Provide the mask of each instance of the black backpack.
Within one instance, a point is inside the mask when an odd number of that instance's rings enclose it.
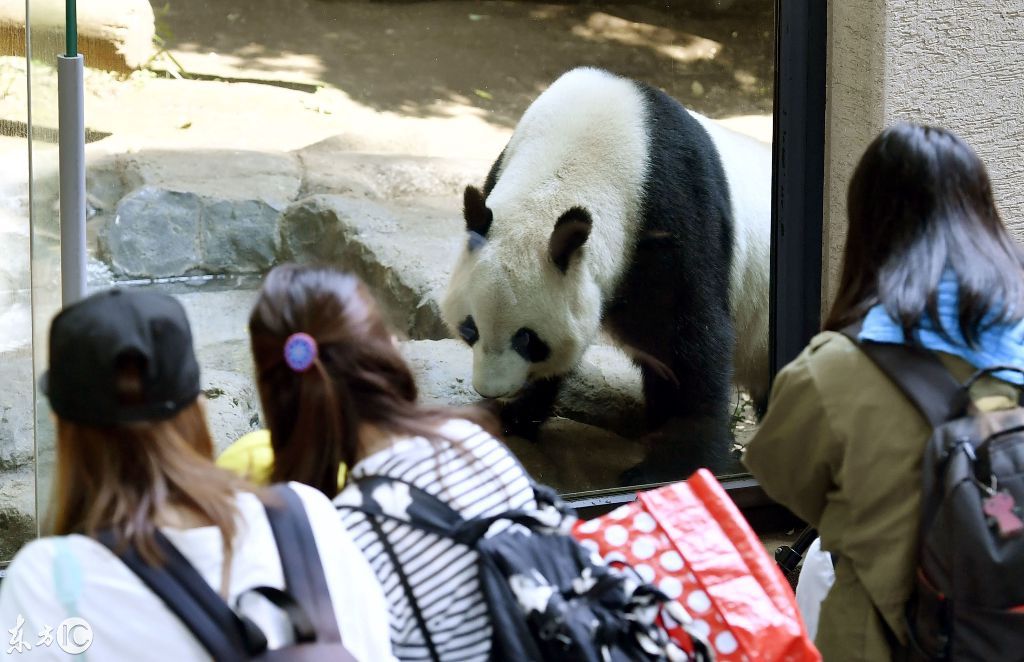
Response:
[[[156,542],[166,562],[160,566],[153,566],[144,561],[135,548],[117,545],[111,531],[105,531],[96,537],[125,563],[168,607],[190,630],[214,660],[221,662],[256,660],[271,662],[279,660],[337,660],[341,662],[355,662],[355,658],[342,645],[333,607],[314,537],[301,498],[285,485],[275,485],[269,489],[276,502],[264,503],[281,560],[285,579],[285,590],[264,586],[249,589],[269,600],[286,614],[293,628],[294,643],[268,651],[266,637],[257,625],[231,608],[161,532],[156,531]]]
[[[363,512],[388,555],[402,585],[433,662],[440,662],[440,657],[408,579],[378,520],[385,517],[470,547],[479,554],[481,586],[489,609],[493,630],[491,660],[525,662],[549,660],[595,662],[713,660],[713,655],[706,641],[689,627],[690,619],[681,606],[628,570],[613,569],[599,562],[567,532],[576,518],[551,488],[534,486],[538,510],[515,510],[492,516],[467,520],[440,499],[404,481],[374,475],[356,481],[362,503],[337,504],[338,508]],[[400,484],[407,485],[411,502],[402,514],[383,510],[373,495],[378,487]],[[668,637],[664,627],[679,624],[693,637],[694,656],[690,657]],[[488,536],[487,531],[499,520],[516,524]]]
[[[934,428],[923,457],[919,555],[913,595],[907,607],[910,649],[900,653],[913,660],[1024,660],[1024,406],[989,412],[979,411],[968,398],[968,389],[984,375],[1002,371],[1024,373],[1020,368],[998,367],[977,371],[967,382],[960,384],[931,351],[900,345],[858,342],[861,348],[905,394]]]

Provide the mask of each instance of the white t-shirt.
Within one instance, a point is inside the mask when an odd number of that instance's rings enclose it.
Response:
[[[22,649],[26,660],[170,660],[176,662],[209,659],[209,655],[187,628],[141,580],[102,544],[82,535],[48,537],[29,543],[16,555],[0,588],[0,629],[5,638],[0,643],[5,654],[11,647],[12,629],[23,618],[22,639],[32,650]],[[304,502],[330,590],[343,644],[359,661],[370,662],[393,660],[389,637],[388,611],[383,591],[367,561],[339,521],[335,509],[324,495],[309,486],[289,483]],[[264,509],[254,493],[237,494],[240,523],[231,564],[229,603],[233,605],[241,592],[258,585],[284,588],[282,565]],[[187,529],[160,529],[216,591],[220,588],[223,548],[219,529],[212,526]],[[57,638],[60,624],[70,617],[82,617],[92,629],[92,643],[84,653],[73,656],[64,652],[54,638],[48,646],[39,644],[45,627],[52,628],[51,636]],[[263,629],[272,648],[290,639],[290,631],[279,611],[261,598],[244,599],[244,612]],[[82,643],[85,633],[80,630],[71,634]]]
[[[350,473],[355,480],[367,476],[385,476],[407,482],[435,496],[468,519],[498,514],[513,509],[536,507],[531,482],[520,463],[500,441],[468,421],[457,419],[448,422],[440,432],[450,439],[461,440],[458,446],[446,442],[434,443],[422,438],[403,439],[357,463]],[[448,662],[481,662],[490,658],[492,633],[491,619],[480,584],[477,552],[451,540],[415,529],[407,524],[381,518],[380,526],[404,569],[441,660]],[[429,660],[429,652],[406,593],[388,555],[363,513],[344,508],[341,518],[368,559],[384,589],[391,612],[391,636],[396,656],[402,660]],[[359,500],[357,485],[349,485],[335,499],[336,506]],[[497,523],[490,532],[500,531],[507,523]]]

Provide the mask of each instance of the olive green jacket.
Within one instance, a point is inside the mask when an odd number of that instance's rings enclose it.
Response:
[[[885,660],[891,657],[882,618],[902,644],[907,642],[903,607],[909,597],[916,557],[922,454],[932,429],[904,395],[851,340],[835,332],[817,334],[800,356],[780,372],[774,384],[767,414],[745,451],[743,461],[769,495],[819,531],[823,549],[838,554],[835,584],[822,606],[816,642],[825,660]],[[1016,389],[993,378],[984,378],[971,391],[972,400],[988,409],[1012,405]],[[974,369],[956,356],[937,354],[959,380],[967,379]]]

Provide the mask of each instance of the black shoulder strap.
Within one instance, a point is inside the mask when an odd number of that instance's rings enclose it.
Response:
[[[106,546],[143,581],[189,629],[213,659],[231,661],[247,659],[258,651],[246,646],[244,633],[248,629],[243,621],[212,588],[165,536],[157,529],[154,536],[157,546],[165,561],[163,566],[153,566],[147,563],[132,545],[119,545],[111,530],[104,530],[97,535],[97,539]],[[265,638],[261,645],[267,646]]]
[[[934,353],[924,348],[898,344],[863,342],[858,339],[861,325],[859,322],[846,328],[842,332],[856,344],[908,398],[934,429],[965,411],[967,403],[967,394],[961,383],[950,373]]]
[[[313,533],[301,497],[284,483],[270,487],[277,503],[264,503],[281,561],[285,579],[285,589],[306,612],[315,628],[317,640],[323,642],[340,642],[341,638],[332,601]]]
[[[408,482],[386,476],[366,476],[354,481],[358,499],[336,502],[337,510],[352,510],[363,513],[388,556],[407,598],[418,627],[421,631],[431,660],[439,662],[440,656],[410,581],[398,557],[379,520],[387,518],[473,548],[497,520],[516,522],[535,529],[556,526],[542,520],[538,513],[521,510],[512,510],[493,516],[467,519],[438,497]],[[537,503],[556,505],[558,496],[549,487],[533,486]]]
[[[386,552],[405,593],[412,613],[422,634],[432,662],[440,662],[441,659],[438,652],[424,615],[407,574],[399,559],[395,550],[375,515],[365,513],[372,529]]]
[[[559,509],[562,504],[553,490],[541,485],[533,485],[535,499],[540,506],[549,505],[555,507],[546,511],[511,510],[490,516],[466,519],[441,499],[410,483],[385,476],[367,476],[354,481],[361,497],[358,503],[336,503],[336,508],[360,511],[368,516],[392,519],[473,548],[496,521],[506,521],[519,524],[536,531],[553,530],[558,528],[564,515]],[[396,502],[402,501],[400,513],[382,504],[378,494],[386,495]],[[389,496],[387,492],[377,492],[382,489],[391,491]],[[402,490],[398,495],[394,490]]]

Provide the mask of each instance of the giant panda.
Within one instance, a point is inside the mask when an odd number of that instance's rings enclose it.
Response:
[[[594,68],[577,68],[562,75],[528,107],[487,176],[482,190],[468,185],[463,201],[468,238],[455,264],[441,304],[442,317],[450,330],[473,348],[473,387],[482,396],[504,404],[500,414],[507,433],[535,439],[540,424],[550,416],[560,384],[603,330],[641,369],[650,447],[646,460],[622,475],[625,484],[681,479],[700,466],[719,468],[728,460],[731,380],[748,390],[760,406],[768,393],[768,325],[771,146],[723,128],[649,85]]]

